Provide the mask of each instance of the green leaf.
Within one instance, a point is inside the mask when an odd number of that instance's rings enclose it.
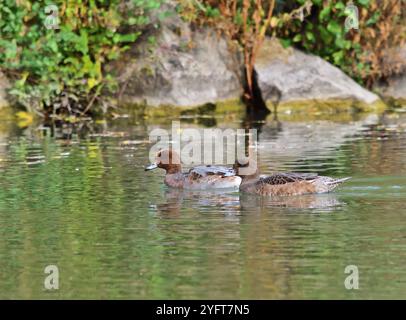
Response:
[[[281,39],[280,41],[283,47],[286,48],[290,47],[292,42],[290,39]]]
[[[346,42],[341,36],[341,35],[337,37],[336,36],[335,42],[335,46],[341,49],[343,49],[345,46]]]
[[[58,45],[56,41],[54,40],[49,40],[47,44],[48,44],[48,46],[51,50],[52,52],[57,53],[58,51]]]
[[[370,26],[375,24],[379,19],[381,13],[377,11],[377,12],[374,13],[366,22],[366,26]]]
[[[6,60],[15,58],[17,54],[17,43],[15,39],[11,40],[13,41],[7,41],[3,42],[5,45],[5,58]]]
[[[358,0],[357,2],[363,6],[366,7],[369,5],[370,1],[371,0]]]
[[[327,21],[330,15],[331,9],[331,7],[329,6],[327,6],[321,10],[319,16],[319,18],[321,22],[326,21]]]
[[[327,28],[327,30],[332,33],[338,35],[338,34],[342,34],[343,27],[335,21],[333,20],[332,20],[328,23]]]
[[[340,1],[336,4],[335,4],[334,8],[340,10],[344,10],[345,8],[345,4],[342,2]]]
[[[300,42],[302,38],[301,34],[297,34],[293,37],[292,41],[295,42]]]
[[[358,64],[357,62],[357,68],[360,72],[361,71],[365,68],[365,64],[361,63],[360,61]]]
[[[314,24],[310,22],[307,22],[305,25],[306,32],[307,31],[312,31],[314,26]]]
[[[88,35],[86,30],[82,29],[80,31],[80,36],[75,39],[75,49],[85,55],[89,52],[88,43]]]
[[[321,38],[324,44],[328,44],[327,45],[331,43],[333,39],[333,36],[327,30],[327,29],[322,26],[319,26],[318,28],[320,35]]]
[[[155,36],[149,36],[148,39],[148,43],[152,44],[152,45],[156,44],[157,41]]]
[[[309,31],[307,32],[306,33],[306,38],[311,42],[315,42],[315,37],[313,33]]]
[[[98,84],[100,82],[97,79],[93,78],[88,78],[87,80],[87,84],[88,90],[90,90]]]
[[[139,32],[135,32],[137,33],[125,34],[116,34],[113,38],[114,43],[132,42],[133,42],[138,38],[141,33]]]
[[[339,65],[340,65],[344,57],[344,52],[342,51],[338,51],[334,53],[333,54],[333,60],[334,64]]]

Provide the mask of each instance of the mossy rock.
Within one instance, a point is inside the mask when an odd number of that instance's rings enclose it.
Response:
[[[200,106],[182,106],[162,105],[157,107],[138,104],[139,105],[126,105],[121,107],[121,110],[130,114],[131,116],[156,119],[161,118],[179,118],[189,116],[193,117],[194,116],[198,117],[205,116],[221,116],[235,114],[244,114],[246,107],[240,100],[229,100],[215,103],[210,103]]]
[[[388,107],[382,100],[378,100],[371,104],[369,104],[359,101],[332,99],[322,101],[318,100],[309,100],[285,102],[280,103],[277,108],[279,114],[282,113],[287,113],[291,114],[304,113],[317,116],[317,115],[324,114],[328,115],[342,113],[350,113],[348,114],[363,112],[376,112],[380,113],[386,110]],[[267,103],[269,110],[273,110],[273,106],[271,102]]]

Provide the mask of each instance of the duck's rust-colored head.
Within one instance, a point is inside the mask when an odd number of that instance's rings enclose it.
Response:
[[[167,174],[171,174],[181,172],[181,164],[179,155],[174,151],[170,149],[166,149],[168,150],[162,150],[157,153],[156,160],[155,162],[151,164],[146,167],[145,168],[146,171],[152,170],[157,168],[161,168],[165,170]]]

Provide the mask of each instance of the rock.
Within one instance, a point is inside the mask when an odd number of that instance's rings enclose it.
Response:
[[[9,102],[7,99],[7,95],[6,91],[10,86],[10,84],[8,80],[2,72],[0,70],[0,108],[2,108],[6,106],[9,106]]]
[[[257,74],[257,81],[262,93],[262,97],[268,104],[273,101],[280,99],[280,104],[290,104],[296,102],[314,103],[319,105],[331,101],[335,104],[346,100],[351,105],[370,105],[380,100],[378,96],[363,88],[337,68],[319,57],[305,53],[293,48],[284,49],[278,40],[274,38],[266,38],[255,63],[255,67]]]
[[[374,89],[380,93],[384,98],[391,100],[396,100],[393,102],[398,102],[406,106],[406,44],[399,48],[394,48],[387,50],[387,54],[384,55],[384,63],[389,69],[398,71],[393,76],[389,77],[385,83],[378,83]]]
[[[237,46],[229,42],[210,28],[194,29],[181,19],[174,9],[168,18],[161,22],[161,27],[146,34],[117,62],[110,67],[118,76],[120,90],[118,97],[120,104],[144,104],[150,106],[173,106],[188,107],[239,99],[243,92],[243,65],[241,53]],[[152,35],[156,38],[156,44],[148,45],[148,38]]]
[[[383,93],[384,96],[392,98],[396,100],[406,101],[406,73],[401,74],[403,75],[399,75],[394,77],[389,80],[389,84],[388,86]]]

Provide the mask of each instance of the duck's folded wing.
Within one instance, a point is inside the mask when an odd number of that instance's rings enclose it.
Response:
[[[198,166],[191,169],[190,168],[189,174],[198,176],[205,177],[209,175],[215,175],[227,177],[228,176],[235,176],[235,170],[232,168],[223,167],[217,166]]]
[[[277,185],[290,183],[302,181],[306,181],[313,180],[319,176],[315,173],[295,173],[291,172],[293,173],[276,173],[266,177],[263,177],[259,180],[263,183],[269,184],[272,185]]]

